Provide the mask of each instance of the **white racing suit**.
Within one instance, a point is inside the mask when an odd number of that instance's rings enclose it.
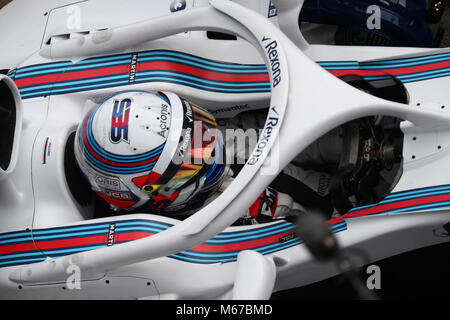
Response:
[[[244,218],[257,220],[262,217],[269,217],[273,219],[283,218],[295,212],[303,212],[314,207],[329,211],[329,215],[333,211],[331,207],[323,209],[323,205],[329,195],[330,174],[321,171],[302,169],[303,165],[313,164],[317,166],[339,162],[342,142],[339,129],[335,129],[312,144],[289,164],[268,188],[263,192],[249,209],[243,214]],[[223,119],[217,119],[226,146],[227,160],[231,159],[239,164],[243,165],[256,145],[259,131],[254,129],[263,127],[266,117],[266,111],[244,112],[233,118]],[[232,176],[236,174],[235,166],[231,165],[230,177],[224,181],[218,192],[213,198],[222,192],[233,180]],[[244,132],[245,139],[241,139]]]

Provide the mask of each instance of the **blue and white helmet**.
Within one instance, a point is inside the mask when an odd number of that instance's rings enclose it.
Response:
[[[113,95],[105,99],[86,114],[76,133],[75,144],[75,153],[76,161],[94,191],[115,209],[158,211],[169,209],[180,209],[194,202],[198,195],[204,195],[206,189],[210,193],[219,187],[226,168],[224,164],[224,146],[218,130],[215,118],[205,110],[193,105],[175,94],[167,92],[125,91]]]

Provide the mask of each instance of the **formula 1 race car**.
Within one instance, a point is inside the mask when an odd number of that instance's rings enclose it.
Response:
[[[450,50],[443,49],[310,45],[297,27],[303,1],[287,0],[273,2],[277,9],[277,17],[267,18],[269,2],[243,1],[246,7],[233,1],[174,1],[158,7],[145,0],[126,1],[98,0],[73,3],[67,0],[26,1],[16,0],[0,10],[0,69],[6,70],[0,78],[0,299],[268,299],[275,292],[307,285],[342,273],[346,269],[322,252],[339,246],[353,266],[360,266],[415,249],[450,241],[450,171],[445,169],[449,162],[450,128]],[[232,118],[243,112],[267,112],[266,119],[256,147],[235,178],[217,198],[183,219],[145,212],[126,214],[104,210],[95,194],[83,184],[83,176],[75,166],[74,147],[75,133],[87,110],[109,96],[129,90],[172,92],[210,111],[218,119]],[[328,241],[319,253],[313,251],[319,228],[313,211],[296,223],[287,219],[277,219],[258,224],[240,225],[234,224],[282,170],[309,146],[340,126],[343,151],[338,161],[320,169],[334,173],[331,202],[335,210],[325,223],[333,244]],[[26,22],[23,27],[13,23],[19,19]]]

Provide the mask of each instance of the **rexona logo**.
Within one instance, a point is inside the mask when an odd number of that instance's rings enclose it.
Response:
[[[129,143],[128,132],[128,126],[131,108],[131,99],[127,98],[120,101],[116,100],[114,102],[111,123],[111,128],[110,139],[112,143],[118,143],[122,141]]]
[[[278,125],[279,119],[280,118],[272,116],[268,118],[268,121],[266,125],[262,131],[262,134],[259,140],[255,150],[249,159],[247,163],[250,165],[255,165],[259,160],[264,151],[267,147],[269,144],[269,140],[272,134],[273,129]],[[275,107],[272,107],[271,110],[276,114],[278,114]]]
[[[188,119],[189,123],[193,122],[193,113],[191,105],[186,101],[184,104],[185,108],[185,117]]]
[[[276,48],[278,47],[278,44],[276,40],[273,40],[264,36],[262,40],[262,42],[266,44],[265,47],[267,54],[267,55],[269,59],[272,72],[273,82],[273,87],[276,87],[281,81],[281,65],[279,59],[278,52]]]
[[[189,146],[191,141],[191,132],[192,130],[189,126],[185,131],[185,135],[183,141],[183,142],[180,146],[178,153],[179,157],[183,157]]]

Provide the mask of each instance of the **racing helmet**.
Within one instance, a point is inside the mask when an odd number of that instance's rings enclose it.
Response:
[[[108,97],[87,112],[77,130],[74,147],[76,161],[92,190],[109,203],[112,209],[117,210],[176,211],[206,198],[220,186],[226,170],[224,163],[224,146],[214,117],[207,111],[170,92],[133,91],[120,92]]]

